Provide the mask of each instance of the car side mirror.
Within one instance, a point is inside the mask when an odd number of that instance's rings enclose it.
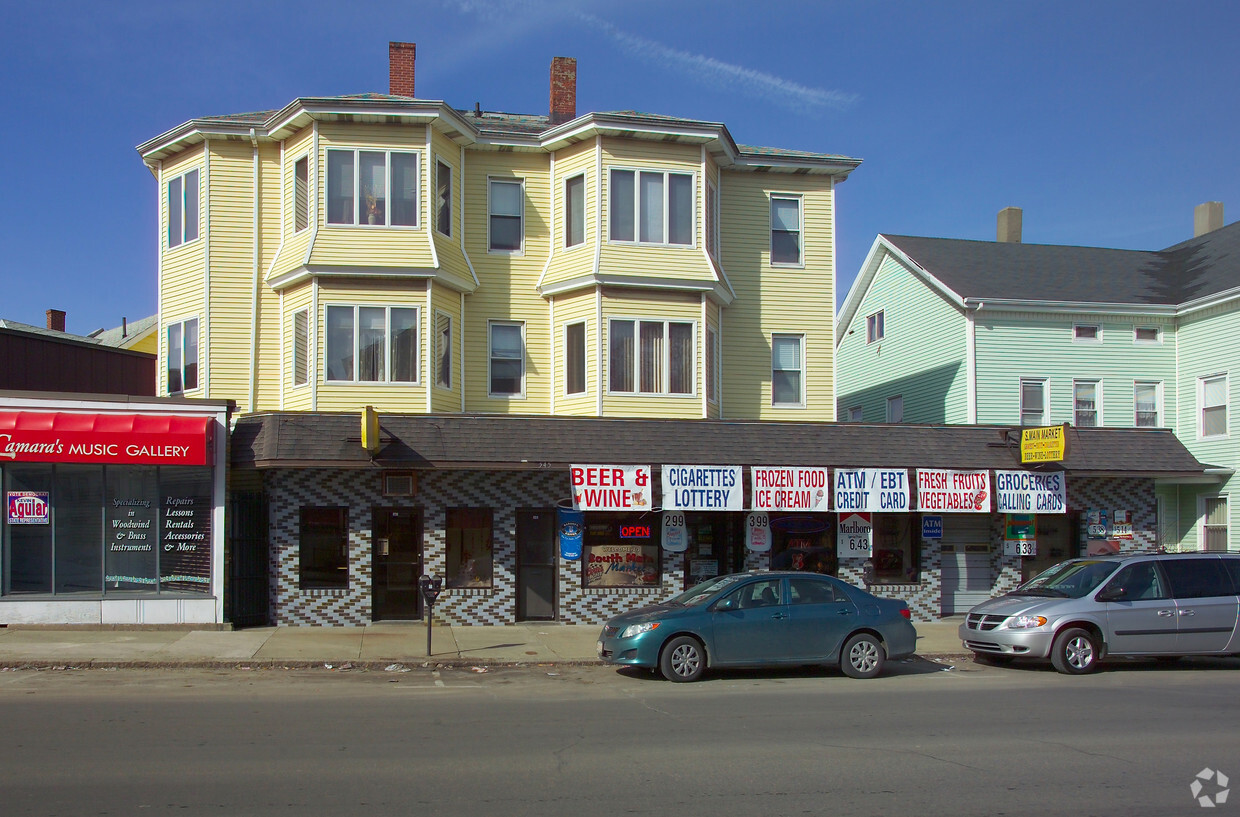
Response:
[[[716,603],[714,610],[717,611],[726,611],[738,609],[737,601],[733,598],[725,598]]]
[[[1095,597],[1096,600],[1102,602],[1112,602],[1124,600],[1127,595],[1125,588],[1121,587],[1108,587],[1098,592]]]

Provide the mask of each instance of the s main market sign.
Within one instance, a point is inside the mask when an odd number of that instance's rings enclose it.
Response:
[[[213,420],[205,416],[14,412],[0,412],[0,462],[157,465],[213,465]]]

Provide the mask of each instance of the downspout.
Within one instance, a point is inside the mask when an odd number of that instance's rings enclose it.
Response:
[[[832,377],[829,421],[834,422],[838,421],[838,365],[835,352],[836,301],[837,295],[835,283],[838,279],[838,268],[835,187],[836,176],[831,175],[828,193],[830,199],[831,221],[830,253],[832,270],[831,319],[829,330],[829,345],[832,355]]]
[[[311,411],[317,411],[317,388],[319,380],[318,371],[325,370],[325,365],[321,370],[317,345],[317,333],[319,309],[319,280],[317,275],[311,278],[312,294],[312,310],[314,317],[311,323],[311,344],[312,353],[310,357],[314,362],[311,380]]]
[[[597,375],[596,394],[596,416],[603,417],[603,381],[604,377],[603,362],[602,289],[598,281],[601,264],[601,252],[603,228],[602,215],[602,205],[603,191],[602,138],[601,134],[596,136],[596,183],[595,187],[596,205],[596,217],[595,248],[593,268],[593,276],[595,281],[596,351],[596,371]]]
[[[210,169],[210,138],[204,138],[204,177],[202,182],[204,201],[204,293],[203,340],[199,352],[203,360],[203,382],[204,396],[211,398],[210,382],[211,370],[210,366],[211,304],[210,268],[211,260],[210,244],[211,234]]]
[[[465,294],[462,290],[459,294],[460,303],[458,336],[459,352],[459,376],[460,398],[460,412],[465,414],[465,389],[466,385],[465,376],[465,363],[464,359],[465,355],[464,333],[465,321]]]
[[[257,392],[256,377],[258,334],[258,316],[260,261],[259,257],[260,193],[259,155],[258,142],[255,128],[250,128],[250,139],[252,147],[252,183],[254,192],[252,233],[253,247],[252,253],[253,277],[251,312],[251,339],[249,369],[249,412],[257,411]]]
[[[701,350],[701,365],[702,377],[701,381],[702,403],[702,419],[710,418],[708,404],[709,397],[706,384],[708,379],[707,364],[709,357],[706,347],[708,334],[707,327],[708,315],[707,311],[708,305],[706,294],[700,294],[701,309],[701,318],[700,341],[697,345]]]
[[[976,313],[981,311],[984,306],[984,302],[979,302],[972,310],[966,309],[966,406],[967,410],[966,419],[966,424],[977,424],[977,383],[976,360]]]
[[[595,288],[596,347],[596,416],[603,417],[603,380],[604,376],[602,363],[604,355],[603,346],[602,315],[602,293],[601,286],[596,283]]]
[[[554,417],[555,413],[556,389],[556,349],[557,345],[555,334],[555,296],[550,296],[549,310],[550,366],[550,379],[549,412]]]
[[[160,352],[158,359],[164,363],[155,372],[155,395],[168,394],[166,379],[168,352],[166,344],[167,333],[162,321],[163,315],[163,281],[164,239],[163,216],[166,199],[164,193],[163,163],[161,159],[157,164],[157,202],[156,215],[157,227],[155,233],[157,241],[157,333],[157,348]]]

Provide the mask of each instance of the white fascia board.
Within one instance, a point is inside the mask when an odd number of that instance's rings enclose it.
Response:
[[[554,296],[597,286],[607,286],[625,288],[635,288],[700,293],[706,293],[722,304],[729,304],[734,300],[734,296],[718,282],[687,279],[667,278],[658,279],[624,275],[590,274],[552,283],[539,288],[539,294],[544,297]]]
[[[1183,303],[1179,305],[1176,311],[1177,316],[1186,316],[1207,309],[1226,305],[1240,301],[1240,286],[1208,296]]]
[[[440,283],[454,291],[473,292],[472,288],[462,287],[459,283],[442,278],[438,270],[430,268],[378,267],[351,267],[316,265],[307,265],[268,279],[267,283],[274,290],[284,289],[304,282],[314,277],[413,280],[435,279]]]
[[[248,140],[251,130],[256,127],[250,123],[230,124],[197,120],[193,120],[137,146],[137,150],[147,164],[189,144],[199,144],[211,136],[222,137],[243,137]]]
[[[964,300],[965,305],[972,308],[1012,312],[1076,314],[1081,313],[1143,317],[1175,317],[1177,310],[1174,305],[1128,304],[1097,302],[1064,302],[1036,300],[969,297]]]

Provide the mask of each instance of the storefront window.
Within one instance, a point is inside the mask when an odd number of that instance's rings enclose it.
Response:
[[[105,590],[112,591],[153,590],[158,583],[156,538],[159,530],[155,527],[159,502],[155,467],[108,468],[106,483],[105,526]]]
[[[101,509],[103,505],[103,469],[90,465],[57,465],[52,489],[55,499],[54,528],[55,554],[55,593],[99,592],[102,555],[100,543],[104,538]]]
[[[446,524],[447,562],[447,586],[454,588],[489,588],[493,586],[492,571],[493,567],[492,510],[473,508],[449,508],[447,512]]]
[[[8,512],[7,523],[5,527],[7,554],[5,574],[5,593],[52,593],[53,557],[53,533],[50,518],[53,469],[52,465],[9,465],[4,472]],[[38,510],[29,514],[13,510],[16,502]]]
[[[592,514],[587,515],[583,556],[583,586],[587,588],[659,587],[661,582],[658,516],[648,514]]]
[[[770,519],[770,524],[772,535],[771,570],[791,570],[836,575],[838,568],[835,538],[835,527],[830,516],[822,514],[794,514]]]
[[[874,514],[873,537],[874,584],[906,584],[920,581],[920,534],[918,514],[887,514]]]
[[[301,509],[299,554],[300,558],[300,589],[348,589],[348,542],[347,509],[338,507],[307,507]]]
[[[685,589],[720,575],[739,572],[743,569],[743,548],[733,525],[732,514],[706,513],[687,513],[686,517],[688,546],[685,556]]]
[[[180,592],[208,592],[211,578],[211,522],[213,509],[211,471],[205,467],[186,467],[174,469],[161,468],[159,497],[162,522],[159,539],[162,545],[159,554],[159,577],[161,590]]]

